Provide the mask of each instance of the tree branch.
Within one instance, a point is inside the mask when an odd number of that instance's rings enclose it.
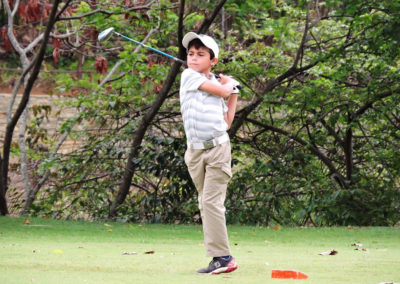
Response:
[[[351,115],[351,120],[348,122],[350,123],[355,121],[363,114],[369,109],[373,106],[373,104],[387,97],[391,96],[395,94],[400,94],[400,88],[398,88],[394,90],[390,90],[377,95],[373,99],[368,101],[355,112]]]
[[[309,28],[309,11],[311,3],[311,1],[307,6],[305,24],[305,26],[301,42],[296,54],[296,56],[292,66],[293,69],[296,69],[299,61],[303,53],[304,47],[306,40]]]
[[[206,33],[212,23],[215,19],[218,14],[224,5],[226,1],[227,0],[221,0],[216,6],[211,16],[205,19],[200,27],[197,32],[201,34],[202,34]]]
[[[110,82],[110,78],[123,63],[125,60],[126,59],[121,59],[123,60],[118,61],[113,67],[104,79],[99,85],[99,88],[102,88],[106,83]],[[148,41],[151,36],[156,32],[160,30],[159,29],[161,22],[159,22],[157,28],[152,28],[148,34],[146,36],[141,43],[144,44]],[[135,54],[139,51],[142,46],[143,45],[138,45],[133,52],[133,54]]]
[[[264,130],[268,130],[273,132],[278,133],[290,138],[308,149],[315,155],[327,166],[331,173],[331,175],[334,175],[340,179],[339,182],[340,185],[343,185],[345,179],[336,168],[328,157],[321,152],[318,148],[310,144],[306,141],[300,138],[296,135],[292,135],[292,134],[284,130],[274,126],[265,124],[253,119],[247,118],[245,120],[255,125],[261,126]]]
[[[20,5],[19,0],[17,0],[15,4],[14,5],[14,9],[15,10],[11,11],[8,0],[3,0],[3,5],[5,8],[7,12],[8,16],[7,23],[8,21],[7,31],[7,35],[9,39],[10,42],[15,50],[19,55],[21,58],[23,64],[27,64],[28,60],[29,61],[24,52],[22,48],[19,44],[15,36],[13,31],[14,29],[14,18],[19,6]]]
[[[98,9],[93,10],[93,11],[76,16],[61,18],[60,16],[59,20],[62,21],[75,20],[83,18],[96,14],[104,14],[109,16],[122,14],[120,13],[122,12],[117,13],[114,13],[107,10],[99,9]],[[133,11],[138,10],[146,9],[150,9],[151,5],[152,5],[157,1],[155,0],[154,0],[143,6],[136,6],[126,9],[123,10],[123,14]]]
[[[38,192],[43,185],[47,180],[51,173],[50,169],[48,169],[33,189],[27,194],[25,204],[23,209],[20,215],[26,215],[36,196]],[[53,150],[48,156],[48,157],[51,161],[57,153],[59,149],[63,143],[66,139],[69,133],[65,132],[60,138],[57,144]]]

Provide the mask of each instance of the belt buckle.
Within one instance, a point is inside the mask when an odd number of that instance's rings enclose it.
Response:
[[[214,147],[215,146],[214,144],[214,140],[211,140],[203,142],[204,148],[205,149],[209,149]]]

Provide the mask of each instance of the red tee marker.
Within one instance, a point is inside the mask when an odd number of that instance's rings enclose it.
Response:
[[[288,279],[307,279],[308,277],[307,275],[301,272],[294,270],[281,270],[273,269],[271,274],[271,278]]]

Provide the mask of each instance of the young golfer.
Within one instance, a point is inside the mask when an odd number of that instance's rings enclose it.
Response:
[[[199,206],[203,227],[206,255],[213,258],[208,267],[199,270],[196,272],[215,274],[231,272],[237,269],[237,265],[230,251],[226,226],[224,201],[226,196],[227,185],[232,176],[231,169],[231,148],[227,130],[231,126],[235,113],[237,101],[237,82],[228,76],[220,75],[218,79],[211,72],[212,67],[218,62],[219,49],[214,39],[206,35],[189,32],[184,37],[182,43],[187,50],[187,62],[188,68],[181,74],[180,97],[181,109],[187,141],[187,150],[185,154],[185,162],[198,192]]]

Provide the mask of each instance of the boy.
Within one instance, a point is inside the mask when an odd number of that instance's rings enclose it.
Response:
[[[229,137],[226,131],[231,126],[235,113],[237,101],[237,82],[228,76],[220,75],[218,79],[211,72],[212,67],[218,62],[219,47],[213,39],[206,35],[189,32],[184,37],[182,43],[187,50],[187,62],[188,68],[181,74],[180,97],[181,109],[188,146],[185,155],[185,162],[188,167],[189,172],[198,192],[198,198],[203,227],[206,255],[213,258],[208,267],[198,270],[197,273],[204,273],[215,274],[231,272],[237,269],[237,265],[230,251],[226,227],[224,202],[226,195],[227,185],[232,176],[231,169],[231,150]],[[224,98],[228,98],[226,105]]]

